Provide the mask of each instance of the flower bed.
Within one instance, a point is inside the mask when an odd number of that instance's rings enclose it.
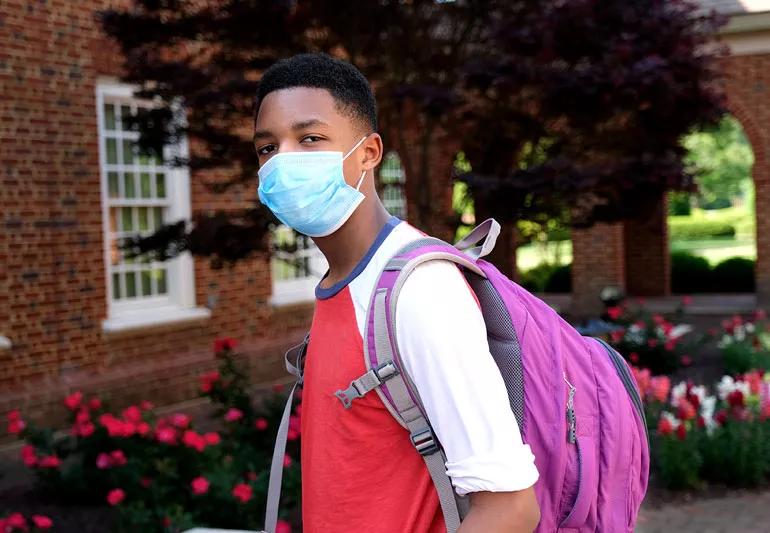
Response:
[[[256,407],[247,391],[247,375],[236,363],[234,355],[235,341],[222,338],[214,347],[220,362],[219,369],[201,376],[201,392],[213,401],[221,431],[197,432],[190,415],[178,413],[163,417],[156,415],[150,401],[130,406],[118,413],[109,411],[98,398],[89,398],[77,391],[65,398],[64,403],[70,414],[71,428],[64,434],[57,434],[50,428],[39,428],[26,423],[21,413],[15,410],[7,414],[8,431],[25,440],[20,459],[35,473],[39,489],[61,502],[99,502],[117,508],[119,531],[165,532],[180,531],[196,526],[261,530],[274,437],[283,407],[283,399],[277,391]],[[293,414],[285,465],[282,516],[278,530],[287,533],[299,525],[300,476],[298,462],[300,404]]]
[[[662,485],[671,489],[702,488],[706,482],[737,487],[753,487],[766,482],[770,471],[770,373],[750,372],[735,378],[726,375],[716,386],[712,395],[705,386],[682,382],[672,387],[669,378],[665,376],[652,377],[648,369],[634,369],[638,386],[645,399],[646,414],[650,430],[653,473]]]
[[[726,373],[734,375],[743,373],[753,369],[770,370],[770,324],[767,319],[767,314],[761,310],[757,310],[751,319],[746,320],[739,316],[723,321],[722,330],[718,337],[718,346],[721,350]]]

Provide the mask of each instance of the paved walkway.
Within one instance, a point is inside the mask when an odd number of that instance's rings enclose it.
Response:
[[[657,508],[643,508],[637,524],[636,533],[770,533],[770,492],[763,493],[747,493],[715,499],[708,499]]]

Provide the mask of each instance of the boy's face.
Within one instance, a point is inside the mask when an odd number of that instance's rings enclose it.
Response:
[[[323,151],[337,151],[345,154],[367,133],[349,117],[340,113],[331,94],[325,89],[297,87],[270,92],[262,101],[255,122],[254,145],[258,155],[260,166],[264,165],[274,154],[288,152]],[[346,182],[354,185],[363,170],[362,158],[352,154],[342,163]]]

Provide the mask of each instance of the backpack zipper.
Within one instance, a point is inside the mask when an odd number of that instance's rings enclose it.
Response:
[[[564,380],[568,387],[569,388],[567,404],[566,415],[568,426],[568,433],[567,438],[569,443],[574,444],[576,443],[576,418],[574,408],[574,398],[576,390],[574,386],[567,380],[566,372],[563,373]]]

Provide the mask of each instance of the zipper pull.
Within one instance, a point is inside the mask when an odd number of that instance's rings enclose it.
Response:
[[[567,438],[569,443],[574,444],[576,443],[576,418],[574,408],[574,403],[575,387],[567,380],[566,373],[564,373],[564,380],[569,389],[566,413],[566,417],[568,425],[568,431]]]

